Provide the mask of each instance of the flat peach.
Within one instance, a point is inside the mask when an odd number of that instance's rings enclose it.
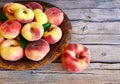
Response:
[[[58,26],[59,25],[61,24],[64,18],[64,16],[63,12],[59,9],[55,7],[50,7],[52,8],[48,8],[45,12],[46,16],[47,14],[48,20],[49,22]]]
[[[1,35],[5,38],[10,39],[14,38],[18,36],[21,30],[21,25],[18,21],[12,20],[8,20],[6,21],[2,24],[0,26],[0,31]]]
[[[30,42],[26,47],[25,50],[25,56],[29,59],[35,61],[39,61],[43,59],[47,54],[50,50],[50,46],[49,46],[48,42],[43,39],[41,39],[39,40]]]

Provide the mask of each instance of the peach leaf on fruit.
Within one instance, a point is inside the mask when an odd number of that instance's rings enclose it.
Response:
[[[48,30],[50,29],[48,28],[50,28],[52,24],[50,23],[45,23],[44,25],[43,23],[44,31],[44,32]]]
[[[4,22],[9,19],[7,17],[3,12],[1,12],[0,10],[0,19],[3,23]]]
[[[20,33],[19,40],[20,43],[23,49],[24,48],[27,46],[28,42]]]

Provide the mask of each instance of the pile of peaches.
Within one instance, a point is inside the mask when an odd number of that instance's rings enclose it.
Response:
[[[42,5],[36,2],[30,2],[24,5],[19,3],[10,2],[5,4],[4,3],[3,9],[0,13],[2,17],[0,19],[2,20],[0,23],[0,53],[1,57],[5,60],[12,61],[17,61],[24,57],[25,56],[29,59],[35,61],[39,61],[45,57],[50,50],[50,48],[49,44],[54,44],[58,42],[61,39],[62,35],[62,31],[60,27],[58,27],[62,22],[64,18],[64,15],[62,11],[56,7],[47,8],[46,10],[44,9]]]
[[[36,2],[30,2],[26,4],[15,3],[11,2],[12,3],[7,3],[3,6],[3,10],[1,11],[0,12],[0,53],[1,57],[5,60],[12,61],[17,61],[21,59],[25,56],[29,59],[35,61],[39,61],[43,59],[47,54],[50,50],[50,44],[54,44],[58,42],[61,39],[62,35],[62,31],[60,27],[59,26],[63,21],[64,17],[64,13],[58,8],[57,7],[53,7],[45,9],[42,5]],[[69,44],[64,50],[61,57],[62,57],[62,63],[65,69],[66,69],[71,72],[79,72],[83,70],[87,67],[90,62],[90,52],[86,46],[79,44]]]

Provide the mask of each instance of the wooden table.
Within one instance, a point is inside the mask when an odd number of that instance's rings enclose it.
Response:
[[[53,62],[47,65],[42,68],[40,68],[33,70],[20,71],[8,70],[1,68],[0,69],[0,84],[120,84],[120,0],[42,0],[50,3],[55,5],[59,7],[67,14],[71,21],[72,25],[72,36],[71,43],[76,43],[83,44],[87,46],[91,52],[92,60],[91,58],[91,63],[88,67],[87,69],[80,73],[71,73],[65,70],[62,66],[60,57]],[[12,1],[10,0],[5,0],[8,1]],[[0,1],[2,3],[3,0]],[[17,0],[12,0],[15,1]],[[18,0],[21,1],[23,0]]]

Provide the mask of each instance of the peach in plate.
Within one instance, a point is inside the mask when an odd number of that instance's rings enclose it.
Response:
[[[22,59],[24,55],[24,51],[23,48],[22,48],[17,40],[7,40],[3,41],[3,43],[1,45],[0,49],[1,51],[0,52],[1,56],[4,60],[13,61],[17,61],[21,59],[21,57]]]
[[[22,35],[25,39],[29,41],[33,41],[41,39],[42,35],[43,37],[44,30],[42,25],[38,22],[30,22],[32,23],[28,23],[24,25],[21,31]]]
[[[23,55],[17,57],[17,55],[10,55],[11,56],[11,60],[10,58],[6,58],[6,54],[5,56],[2,52],[1,55],[2,55],[0,59],[0,67],[7,68],[5,69],[23,70],[33,69],[44,66],[49,63],[53,61],[58,57],[60,56],[63,51],[63,50],[68,44],[70,40],[71,34],[71,24],[69,19],[65,13],[64,14],[62,10],[60,10],[61,12],[60,17],[57,16],[59,16],[59,12],[57,12],[52,16],[58,17],[56,18],[62,20],[57,20],[57,26],[48,20],[49,19],[45,12],[45,10],[53,7],[59,9],[59,8],[49,3],[44,2],[40,1],[39,0],[37,4],[35,3],[35,8],[34,5],[33,7],[34,3],[31,2],[31,3],[25,1],[21,2],[17,2],[5,3],[5,5],[3,7],[3,11],[8,18],[8,21],[12,19],[13,20],[21,24],[21,28],[20,29],[19,34],[13,35],[14,37],[7,38],[1,30],[1,34],[2,34],[4,40],[2,42],[2,48],[4,47],[3,44],[6,43],[7,40],[16,40],[14,41],[20,42],[21,39],[18,37],[21,36],[26,40],[27,40],[28,44],[27,43],[26,47],[22,48],[25,56],[21,56]],[[32,41],[33,42],[35,42],[35,43],[41,39],[45,41],[45,45],[47,45],[47,48],[43,50],[41,50],[42,56],[36,56],[37,55],[33,53],[33,55],[27,55],[29,54],[28,51],[31,51],[32,54],[33,50],[35,52],[37,52],[37,49],[34,49],[35,47],[33,49],[27,48],[30,44],[33,45]],[[55,25],[55,31],[57,34],[55,35],[59,34],[59,36],[55,37],[53,35],[52,41],[52,45],[43,37],[48,35],[43,34],[47,31],[49,35],[52,36],[49,32],[52,30],[54,30],[54,27],[52,26],[51,25],[50,30],[47,30],[44,31],[43,25],[47,23],[51,23],[49,24]],[[22,20],[23,17],[19,15],[22,15],[25,9],[29,9],[33,11],[34,15],[34,19],[29,19]],[[42,23],[39,19],[37,21],[38,16],[34,11],[39,9],[40,12],[42,14],[41,17],[45,16],[46,17],[42,19]],[[12,50],[11,47],[19,46],[21,47],[21,43],[19,44],[17,45],[18,44],[11,46],[13,45],[9,45],[8,51],[11,52],[10,49]],[[31,23],[35,23],[40,25],[39,26],[31,25]],[[30,30],[30,31],[26,36],[25,33],[27,33],[26,29]],[[17,58],[16,59],[12,59],[12,56],[14,57],[15,56]],[[2,22],[1,26],[2,25],[7,22]],[[30,25],[26,27],[25,27],[28,23]],[[53,22],[55,22],[56,24],[56,21],[54,21],[54,17],[53,18]],[[18,26],[14,25],[13,28]],[[3,51],[5,50],[1,49],[3,53]],[[17,54],[15,53],[10,53],[13,54]],[[56,31],[60,31],[59,33]],[[39,47],[38,50],[39,51],[40,51]],[[42,6],[42,8],[39,7]],[[8,35],[11,36],[11,35],[12,34]],[[7,42],[9,43],[11,41]],[[35,45],[36,47],[38,46],[36,45]],[[17,59],[19,57],[21,58]],[[20,28],[16,29],[17,30]],[[44,46],[44,41],[43,44]],[[38,9],[36,9],[37,7]],[[56,9],[55,11],[57,11]],[[0,29],[2,29],[1,27]],[[35,58],[37,57],[37,59]],[[20,11],[21,10],[23,11]],[[41,31],[38,31],[39,30]],[[20,66],[22,67],[19,67]]]
[[[43,39],[40,39],[40,40],[29,42],[25,49],[25,56],[29,59],[35,61],[39,61],[45,57],[50,50],[50,46],[49,46],[48,42]]]
[[[64,16],[63,12],[59,9],[55,7],[50,7],[52,8],[48,8],[45,12],[46,16],[47,14],[48,20],[49,22],[58,26],[59,25],[63,22]]]
[[[21,27],[21,25],[18,21],[14,20],[8,20],[6,21],[2,24],[0,26],[0,32],[3,37],[8,39],[12,39],[17,37],[20,33],[22,25]]]

